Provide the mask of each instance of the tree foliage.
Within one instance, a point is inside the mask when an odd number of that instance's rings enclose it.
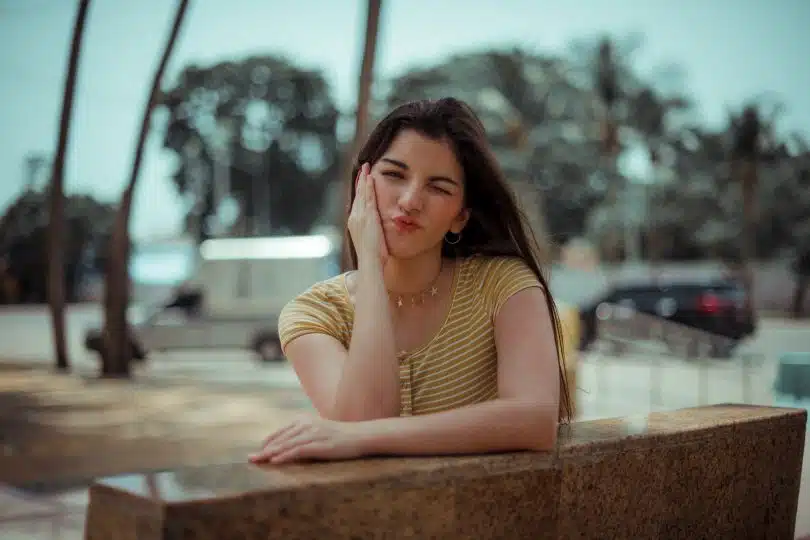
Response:
[[[528,187],[536,192],[540,207],[526,208],[528,213],[543,213],[547,227],[558,242],[582,230],[586,214],[606,194],[611,178],[601,182],[593,182],[594,167],[599,165],[598,131],[596,127],[596,104],[591,89],[569,74],[568,65],[557,58],[512,50],[508,51],[493,51],[455,56],[436,66],[410,71],[392,81],[387,105],[392,106],[408,100],[452,95],[467,101],[482,119],[492,144],[508,178],[522,188]]]
[[[329,89],[321,73],[301,68],[281,58],[266,56],[255,56],[236,62],[225,62],[207,67],[189,66],[183,71],[174,87],[166,91],[161,101],[168,111],[170,119],[163,144],[178,156],[179,166],[172,179],[179,193],[189,196],[193,203],[190,214],[197,214],[203,222],[217,213],[217,174],[224,169],[229,180],[229,192],[240,204],[243,216],[249,223],[249,229],[262,234],[283,230],[295,233],[305,233],[316,221],[327,186],[334,176],[338,162],[338,146],[336,132],[338,113]]]
[[[691,97],[678,88],[645,78],[634,70],[632,56],[641,41],[631,38],[605,45],[605,40],[583,40],[572,44],[567,55],[555,56],[528,53],[520,50],[490,51],[453,56],[435,65],[416,68],[392,79],[386,102],[377,107],[381,111],[408,100],[452,95],[468,101],[482,118],[508,177],[515,182],[526,181],[540,196],[545,221],[553,239],[561,243],[574,236],[590,236],[608,252],[621,256],[629,214],[626,197],[633,189],[632,177],[606,160],[601,123],[608,100],[613,121],[617,123],[621,145],[630,140],[641,141],[649,153],[650,171],[656,181],[645,189],[647,208],[641,230],[645,255],[661,258],[719,257],[735,261],[740,258],[743,217],[741,213],[742,192],[731,173],[732,159],[743,150],[744,126],[751,124],[753,105],[725,129],[713,130],[703,126],[693,114]],[[807,149],[790,152],[786,145],[774,139],[776,113],[756,112],[763,143],[760,190],[761,218],[756,227],[757,243],[763,246],[762,256],[792,255],[800,251],[801,231],[810,207],[809,190],[801,188],[802,168],[807,159]]]
[[[742,189],[734,177],[732,162],[745,151],[746,129],[755,115],[763,148],[757,192],[760,218],[756,226],[757,244],[763,246],[760,256],[799,256],[808,205],[801,178],[807,178],[807,150],[775,139],[779,108],[756,103],[732,116],[727,129],[709,129],[697,118],[679,72],[670,65],[644,76],[635,69],[634,55],[644,43],[638,36],[577,40],[561,55],[530,53],[520,49],[491,50],[455,55],[439,62],[410,69],[378,84],[370,114],[377,119],[393,106],[409,100],[453,95],[470,103],[482,119],[505,172],[522,194],[535,194],[528,212],[543,216],[544,226],[558,244],[578,236],[589,236],[605,248],[614,243],[620,256],[628,215],[626,197],[634,180],[611,162],[604,141],[605,106],[617,128],[618,143],[639,139],[647,147],[656,182],[645,190],[648,209],[642,229],[644,254],[658,258],[740,257],[744,218],[741,214]],[[189,66],[162,101],[171,114],[165,144],[181,159],[173,180],[180,193],[188,195],[203,218],[217,213],[216,166],[227,155],[231,192],[240,202],[247,220],[257,225],[242,230],[262,232],[306,232],[322,212],[328,184],[336,179],[339,147],[335,134],[338,114],[323,76],[275,57],[254,57],[207,67]]]
[[[3,302],[46,303],[47,256],[46,243],[48,220],[47,196],[45,192],[27,191],[12,203],[0,220],[0,252],[5,260],[6,271],[16,284],[17,298],[4,298]],[[66,297],[68,302],[77,302],[81,279],[89,272],[100,272],[105,264],[110,231],[114,215],[114,208],[87,195],[67,196],[65,201],[64,258],[65,264],[64,269]]]

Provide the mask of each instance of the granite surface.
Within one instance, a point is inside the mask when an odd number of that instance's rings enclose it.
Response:
[[[178,539],[438,538],[793,538],[807,413],[803,410],[735,405],[720,405],[624,418],[578,422],[562,429],[558,452],[431,458],[380,458],[347,462],[265,466],[237,463],[110,478],[97,482],[91,490],[86,535],[87,540]]]
[[[804,431],[796,428],[795,417],[784,416],[756,422],[722,425],[670,441],[663,437],[634,441],[645,445],[625,441],[625,447],[612,452],[600,452],[599,457],[587,454],[564,460],[557,535],[561,538],[743,538],[792,539],[800,484]]]

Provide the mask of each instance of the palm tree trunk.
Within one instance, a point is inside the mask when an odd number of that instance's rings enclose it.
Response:
[[[128,184],[125,189],[116,216],[111,236],[104,296],[105,318],[101,373],[102,377],[129,377],[132,352],[127,321],[127,311],[130,293],[129,264],[130,247],[129,222],[134,192],[142,161],[143,153],[151,118],[160,90],[160,84],[169,59],[173,50],[190,0],[179,0],[172,28],[159,65],[154,75],[150,92],[143,116]]]
[[[753,265],[757,257],[756,248],[756,208],[757,162],[752,159],[740,159],[738,164],[739,184],[741,186],[743,219],[742,257],[743,263],[743,279],[746,290],[747,303],[746,308],[750,314],[753,314],[754,293],[754,286]]]
[[[365,35],[365,41],[358,87],[358,95],[354,137],[348,153],[344,157],[343,169],[338,181],[345,182],[347,189],[343,190],[343,203],[340,208],[346,209],[349,201],[349,189],[351,185],[350,177],[353,166],[353,162],[362,142],[365,138],[368,130],[368,113],[371,96],[371,87],[372,83],[379,29],[379,20],[382,0],[367,0],[367,17]],[[349,265],[349,252],[347,243],[344,243],[341,262],[344,271]],[[348,216],[348,212],[344,211],[343,216],[344,222]]]
[[[49,192],[50,217],[48,227],[48,301],[51,314],[56,360],[56,369],[60,371],[68,371],[70,367],[66,341],[64,257],[65,233],[65,216],[64,173],[80,53],[85,25],[90,4],[90,0],[81,0],[76,15],[64,91],[58,139]]]
[[[357,150],[361,141],[365,138],[368,128],[368,113],[371,96],[371,87],[373,80],[373,72],[376,55],[376,47],[379,29],[379,20],[381,8],[381,0],[368,0],[366,32],[358,91],[358,97],[356,121],[354,139],[354,149]]]

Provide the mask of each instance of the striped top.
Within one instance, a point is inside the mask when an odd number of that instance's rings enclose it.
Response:
[[[413,350],[400,353],[400,416],[433,413],[497,398],[497,358],[494,327],[495,317],[510,296],[525,288],[542,285],[525,262],[519,258],[475,256],[459,260],[454,273],[450,308],[442,326],[427,343]],[[346,285],[346,273],[317,283],[287,304],[280,314],[278,328],[282,349],[294,338],[311,333],[323,333],[334,337],[348,350],[352,333],[354,311]]]

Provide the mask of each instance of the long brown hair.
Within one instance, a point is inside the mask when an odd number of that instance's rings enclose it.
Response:
[[[559,314],[542,268],[549,263],[534,234],[525,213],[518,206],[514,192],[508,183],[487,139],[484,127],[475,113],[466,103],[454,98],[445,98],[437,100],[423,100],[406,103],[395,108],[376,125],[355,159],[350,180],[349,211],[356,196],[355,181],[362,163],[374,164],[383,156],[396,136],[404,129],[412,129],[431,139],[449,141],[463,169],[465,207],[470,209],[470,216],[459,242],[453,246],[443,242],[442,256],[454,258],[478,255],[519,257],[530,267],[544,288],[556,342],[560,380],[560,420],[566,421],[573,417],[564,363],[565,359],[564,342]],[[344,238],[352,269],[357,268],[357,253],[347,229]]]

